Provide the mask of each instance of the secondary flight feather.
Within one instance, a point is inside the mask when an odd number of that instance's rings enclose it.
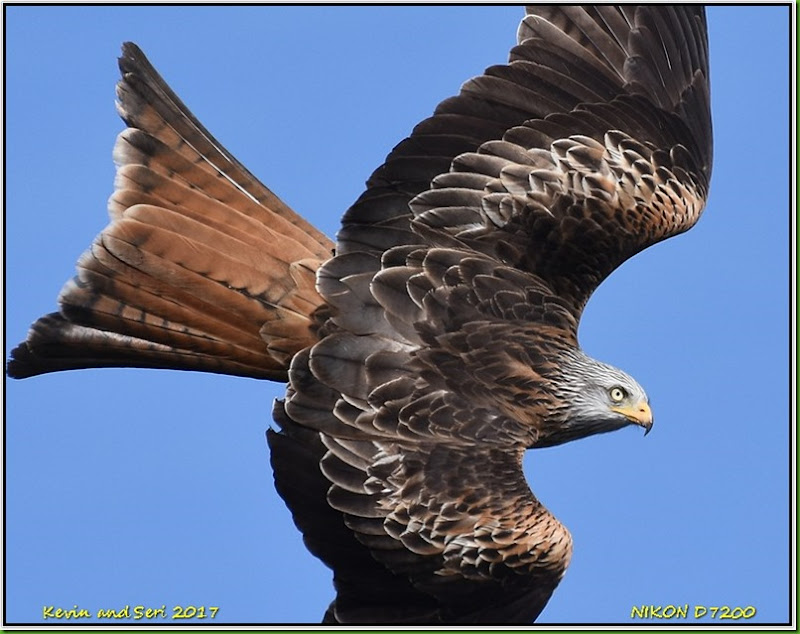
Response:
[[[576,336],[581,313],[593,290],[621,263],[644,248],[693,227],[707,199],[712,157],[707,38],[704,10],[698,6],[555,6],[529,7],[506,65],[489,67],[412,130],[368,180],[365,192],[345,213],[335,243],[311,226],[245,169],[194,117],[133,43],[123,45],[117,108],[126,125],[114,149],[117,172],[108,225],[78,262],[78,273],[61,291],[58,311],[37,320],[8,363],[8,375],[19,378],[82,367],[125,366],[198,370],[288,382],[286,396],[272,411],[278,429],[268,432],[275,482],[311,552],[333,569],[337,596],[323,617],[330,623],[526,623],[538,617],[567,568],[573,547],[569,531],[534,497],[520,464],[525,450],[559,444],[634,424],[649,430],[653,420],[645,390],[629,375],[582,353]]]

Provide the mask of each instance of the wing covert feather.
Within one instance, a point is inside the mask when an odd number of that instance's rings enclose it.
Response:
[[[294,360],[284,414],[296,425],[318,431],[328,452],[322,461],[328,501],[372,558],[409,583],[411,605],[420,605],[426,622],[527,622],[539,614],[569,561],[570,535],[530,492],[514,456],[548,431],[548,414],[559,406],[545,388],[556,369],[549,362],[563,346],[575,346],[581,309],[596,285],[628,256],[695,224],[707,196],[711,159],[705,14],[696,6],[549,6],[529,8],[507,65],[490,67],[416,127],[369,179],[366,191],[345,214],[335,256],[319,269],[321,295],[336,308],[327,337]],[[338,623],[370,618],[369,612],[353,612],[352,595],[341,590],[328,615]],[[325,530],[306,521],[306,535],[321,540]],[[490,515],[495,524],[487,531],[482,523]],[[344,445],[360,447],[357,456]]]
[[[7,372],[18,377],[81,367],[130,366],[190,369],[288,381],[286,399],[273,407],[277,429],[267,432],[276,484],[311,552],[332,568],[337,595],[325,614],[324,623],[530,623],[542,611],[568,566],[572,548],[571,535],[530,491],[521,467],[523,451],[553,436],[566,406],[554,392],[562,352],[576,349],[578,324],[585,301],[608,274],[636,252],[694,226],[708,195],[712,157],[707,36],[704,9],[696,5],[547,5],[527,8],[507,64],[491,66],[442,103],[390,152],[344,217],[335,244],[295,213],[229,154],[195,118],[133,43],[123,45],[118,111],[128,127],[117,139],[115,191],[109,202],[110,223],[79,261],[77,274],[60,293],[60,310],[34,322],[27,340],[13,351]]]

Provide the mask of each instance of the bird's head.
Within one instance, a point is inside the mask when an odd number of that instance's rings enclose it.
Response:
[[[645,391],[632,377],[617,368],[588,357],[579,350],[560,363],[560,371],[555,380],[555,391],[562,406],[559,413],[562,419],[552,432],[543,436],[535,446],[540,447],[555,445],[591,435],[613,431],[632,424],[643,427],[646,435],[653,426],[653,417]]]

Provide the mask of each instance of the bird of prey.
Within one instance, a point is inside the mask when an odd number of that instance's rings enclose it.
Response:
[[[698,220],[707,197],[712,157],[707,37],[704,10],[696,5],[546,6],[528,8],[508,61],[468,81],[398,144],[368,180],[365,191],[345,213],[335,242],[318,232],[247,171],[195,118],[133,43],[123,45],[117,109],[127,126],[115,145],[116,182],[109,206],[111,221],[77,263],[78,273],[61,291],[58,310],[37,320],[8,363],[8,375],[19,378],[82,367],[125,366],[195,370],[288,382],[286,397],[274,405],[275,430],[268,431],[275,482],[311,552],[332,568],[337,595],[323,617],[328,623],[526,623],[537,618],[568,567],[573,545],[569,532],[534,496],[522,475],[522,453],[633,425],[649,430],[653,420],[645,390],[629,375],[582,353],[576,336],[581,313],[593,290],[623,261],[650,245],[691,228]]]

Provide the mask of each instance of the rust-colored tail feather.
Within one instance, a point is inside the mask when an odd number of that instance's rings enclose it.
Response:
[[[191,114],[134,44],[125,43],[120,61],[121,78],[117,89],[119,113],[129,127],[119,135],[113,154],[118,167],[114,193],[109,201],[110,222],[79,260],[77,276],[65,285],[59,298],[60,310],[34,322],[26,341],[13,350],[7,373],[16,378],[69,369],[116,366],[150,367],[206,371],[284,381],[291,356],[316,340],[316,313],[324,303],[315,289],[316,268],[330,255],[334,244],[282,202],[231,156]]]

